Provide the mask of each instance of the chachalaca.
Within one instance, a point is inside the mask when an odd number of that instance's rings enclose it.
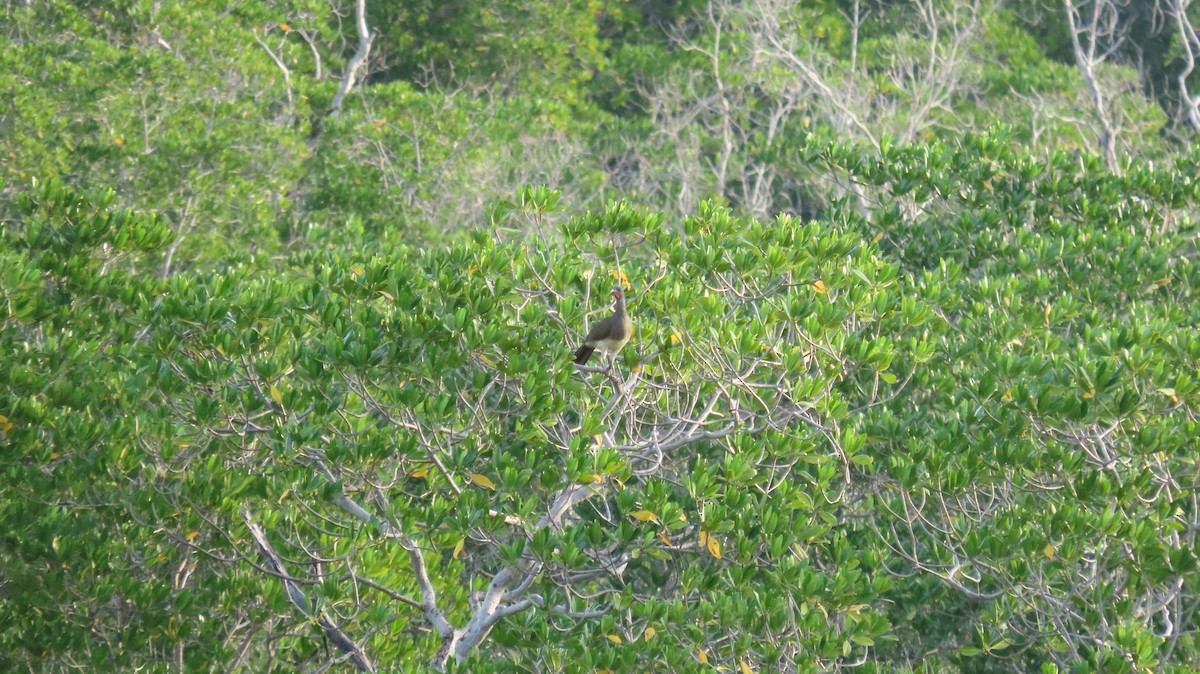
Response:
[[[624,291],[618,286],[613,292],[615,300],[614,314],[594,324],[584,339],[584,344],[576,351],[574,362],[580,365],[586,364],[594,351],[599,350],[607,354],[615,356],[630,339],[632,332],[632,323],[627,314],[624,299]]]

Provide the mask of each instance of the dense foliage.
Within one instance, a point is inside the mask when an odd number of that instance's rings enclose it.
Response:
[[[460,2],[70,3],[7,5],[0,33],[0,187],[0,516],[0,669],[18,671],[894,672],[1191,672],[1200,669],[1199,249],[1200,156],[1188,143],[1192,42],[1169,21],[1196,11],[1176,0],[1160,0],[1154,22],[1126,2]],[[612,286],[625,286],[636,333],[617,360],[576,367],[570,357],[588,326],[608,314]]]

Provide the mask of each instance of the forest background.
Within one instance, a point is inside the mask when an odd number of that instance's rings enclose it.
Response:
[[[0,668],[6,671],[293,672],[1192,672],[1200,670],[1200,425],[1200,275],[1197,244],[1200,7],[1187,0],[645,0],[188,2],[5,1],[0,40]],[[613,285],[626,288],[636,333],[618,359],[576,367],[570,357],[589,325],[608,314]]]

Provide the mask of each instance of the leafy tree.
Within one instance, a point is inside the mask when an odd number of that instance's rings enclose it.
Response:
[[[529,642],[554,669],[698,668],[702,662],[806,669],[859,658],[888,628],[871,599],[883,581],[863,574],[836,524],[836,505],[865,439],[844,429],[849,397],[867,396],[929,312],[899,297],[895,270],[845,231],[783,218],[771,224],[744,222],[713,206],[672,232],[657,219],[620,205],[565,225],[566,245],[507,242],[486,232],[444,249],[395,249],[385,258],[309,253],[269,275],[252,265],[211,275],[177,275],[161,282],[108,274],[96,259],[93,285],[62,285],[51,293],[64,307],[99,304],[86,332],[17,315],[5,322],[8,343],[33,343],[5,383],[9,441],[26,452],[13,463],[6,502],[41,503],[34,489],[55,493],[55,502],[23,515],[24,565],[58,564],[55,521],[83,512],[85,524],[117,551],[164,549],[146,569],[158,594],[122,594],[138,614],[173,603],[189,609],[172,620],[205,629],[164,628],[167,644],[122,651],[127,664],[166,662],[162,651],[214,658],[213,643],[234,644],[247,619],[261,626],[239,657],[269,663],[288,649],[292,664],[341,656],[368,672],[419,655],[437,668],[533,667]],[[59,254],[47,241],[71,241],[86,260],[100,241],[143,240],[123,218],[69,216],[78,198],[55,187],[32,198],[27,223],[5,241],[29,273],[53,274]],[[569,356],[589,311],[603,310],[612,256],[620,252],[640,330],[625,359],[608,368],[575,368]],[[65,385],[98,349],[97,390],[59,389],[20,376],[68,343],[80,360],[54,364],[46,377]],[[59,574],[73,582],[103,563],[82,539]],[[531,189],[524,211],[494,211],[497,226],[522,213],[541,218],[556,197]],[[77,656],[71,649],[50,648],[18,659],[63,668]],[[69,498],[46,485],[57,478],[83,489]],[[19,296],[46,303],[39,283],[27,282]],[[80,639],[75,625],[65,620],[50,632]],[[263,598],[230,610],[253,586]],[[11,606],[34,606],[23,589]],[[68,418],[87,434],[60,431]],[[110,355],[102,350],[111,339],[124,345]],[[99,644],[92,657],[118,657]]]
[[[182,661],[296,669],[339,660],[366,671],[424,662],[436,668],[507,671],[786,669],[818,671],[856,663],[887,671],[907,663],[963,671],[1055,667],[1104,672],[1123,666],[1189,671],[1196,665],[1194,519],[1197,371],[1195,231],[1187,216],[1198,195],[1195,162],[1157,170],[1129,165],[1119,178],[1064,153],[1042,163],[995,134],[951,146],[885,147],[881,156],[811,138],[805,159],[844,173],[884,206],[869,219],[841,204],[823,222],[746,222],[713,205],[674,228],[622,204],[563,224],[559,239],[509,240],[507,232],[545,230],[558,196],[536,187],[491,210],[491,224],[464,241],[430,249],[332,250],[159,280],[137,272],[170,237],[162,224],[53,186],[28,197],[25,216],[4,235],[4,347],[16,356],[2,384],[7,515],[24,524],[6,539],[5,649],[14,665],[58,672],[77,662],[159,667]],[[589,316],[601,316],[619,256],[639,332],[614,365],[576,368],[568,360]]]
[[[1164,21],[1147,26],[1129,3],[874,2],[382,3],[293,0],[250,4],[56,1],[6,6],[0,38],[0,330],[0,513],[0,670],[487,671],[1197,671],[1196,611],[1198,287],[1196,222],[1200,155],[1165,141],[1187,117],[1195,41],[1186,0],[1154,2]],[[626,286],[638,334],[615,363],[576,369],[569,355],[618,282]],[[1150,98],[1167,75],[1177,78],[1163,111]]]
[[[1165,170],[1126,164],[1119,178],[1103,170],[1094,157],[1083,160],[1061,152],[1043,163],[1015,150],[1002,135],[967,138],[960,147],[889,147],[874,161],[844,147],[816,144],[808,158],[841,167],[887,205],[860,225],[901,261],[916,294],[938,307],[937,366],[918,370],[905,394],[865,415],[857,431],[872,439],[858,516],[850,518],[868,549],[885,549],[880,566],[914,582],[898,582],[893,624],[911,626],[897,642],[906,661],[931,652],[970,671],[972,659],[999,654],[1015,672],[1048,663],[1076,671],[1195,670],[1196,604],[1195,511],[1197,424],[1198,315],[1195,210],[1200,188],[1195,158]]]
[[[586,84],[606,66],[606,41],[600,36],[601,24],[606,20],[620,24],[626,11],[622,3],[605,0],[540,1],[506,4],[473,1],[449,3],[425,0],[399,4],[379,3],[372,7],[373,20],[394,50],[388,53],[388,68],[378,76],[383,80],[401,79],[418,83],[439,82],[452,86],[491,84],[494,91],[506,94],[519,92],[588,109]]]
[[[161,212],[176,234],[176,241],[162,253],[161,273],[200,259],[221,259],[245,250],[274,252],[280,245],[275,220],[290,209],[288,196],[303,148],[303,136],[289,125],[296,120],[278,71],[263,51],[246,49],[254,42],[240,17],[220,10],[137,2],[91,7],[52,1],[12,10],[12,21],[5,27],[0,52],[0,86],[7,94],[2,114],[6,131],[0,138],[0,152],[11,158],[0,170],[9,197],[32,178],[55,177],[89,189],[115,189],[126,208],[135,204]],[[229,39],[230,34],[244,37],[244,43]]]

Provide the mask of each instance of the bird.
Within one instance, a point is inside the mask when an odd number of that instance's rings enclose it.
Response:
[[[574,362],[578,365],[585,365],[594,351],[599,350],[609,355],[615,356],[630,339],[632,332],[632,323],[626,311],[623,289],[619,286],[612,291],[615,302],[613,314],[595,324],[584,338],[584,344],[576,351]]]

